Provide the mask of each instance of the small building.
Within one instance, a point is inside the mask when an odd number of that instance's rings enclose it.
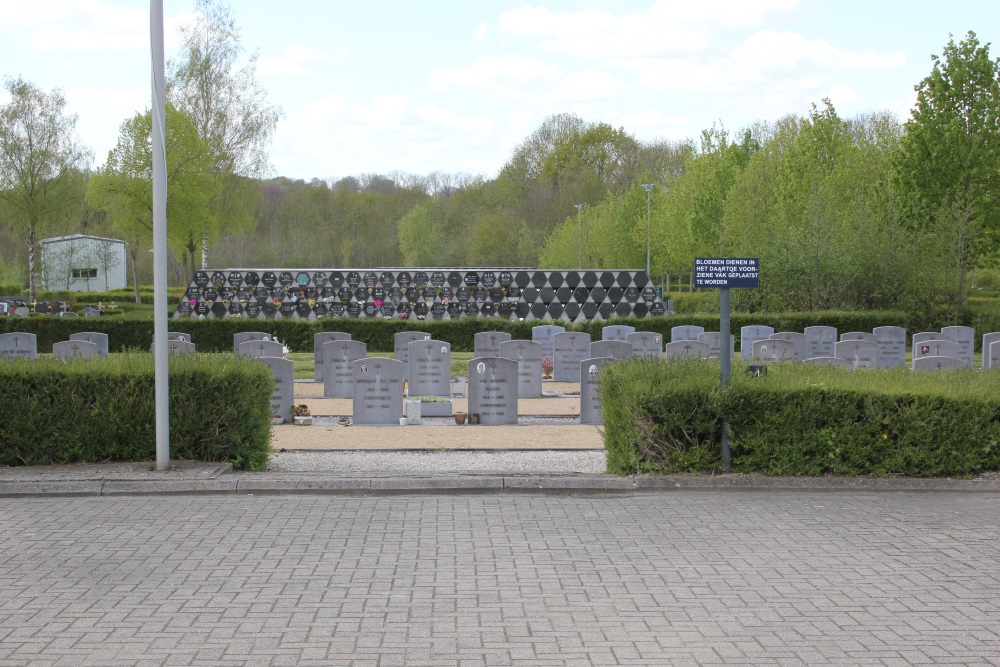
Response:
[[[40,241],[41,251],[42,285],[48,290],[106,292],[110,290],[128,287],[126,242],[118,239],[76,234],[67,236],[44,239]]]

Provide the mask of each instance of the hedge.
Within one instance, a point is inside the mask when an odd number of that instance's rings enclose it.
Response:
[[[0,460],[0,465],[44,465],[58,463],[113,461],[142,461],[155,459],[155,416],[153,359],[149,354],[125,354],[105,359],[64,362],[50,360],[12,360],[0,363]],[[205,461],[231,461],[237,469],[264,470],[270,449],[270,399],[274,384],[267,366],[230,355],[200,355],[169,360],[171,458]]]
[[[506,331],[516,339],[531,339],[531,327],[543,324],[556,324],[570,330],[590,333],[594,340],[601,340],[602,327],[614,324],[633,326],[638,331],[651,331],[663,334],[669,341],[671,327],[683,325],[700,325],[707,331],[718,331],[720,317],[709,315],[676,315],[674,316],[598,320],[572,325],[560,322],[514,321],[490,318],[467,318],[451,321],[426,321],[331,318],[312,321],[279,319],[253,320],[236,318],[214,319],[169,319],[169,329],[191,334],[199,352],[223,352],[232,350],[233,334],[243,331],[261,331],[275,336],[295,352],[313,352],[313,334],[323,331],[341,331],[351,334],[353,339],[365,342],[370,351],[392,351],[394,333],[410,330],[426,331],[436,338],[451,343],[454,351],[472,352],[475,333],[483,331]],[[144,320],[123,320],[111,317],[79,318],[59,318],[46,316],[27,318],[0,318],[0,333],[19,331],[36,334],[39,352],[51,352],[53,343],[68,340],[70,334],[83,331],[108,333],[111,352],[119,352],[131,349],[148,350],[152,342],[153,322]],[[891,325],[906,326],[907,316],[904,312],[887,311],[852,312],[821,311],[804,313],[770,314],[735,314],[731,316],[731,329],[739,346],[739,330],[742,325],[769,325],[777,331],[803,331],[806,326],[817,325],[834,326],[840,331],[869,331],[878,326]]]
[[[788,363],[770,365],[766,377],[752,377],[741,364],[734,364],[731,386],[720,388],[718,362],[628,361],[607,368],[601,388],[609,471],[620,474],[721,471],[720,420],[724,414],[730,429],[732,471],[775,475],[970,476],[980,472],[1000,470],[1000,374],[967,370],[938,373],[915,373],[905,369],[849,371],[830,367]]]

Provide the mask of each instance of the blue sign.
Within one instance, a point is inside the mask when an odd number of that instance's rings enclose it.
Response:
[[[759,258],[695,258],[695,287],[708,288],[759,288]]]

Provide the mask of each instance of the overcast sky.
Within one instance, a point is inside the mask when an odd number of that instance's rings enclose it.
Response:
[[[931,71],[931,53],[940,54],[951,32],[957,40],[973,29],[984,43],[995,41],[1000,31],[1000,3],[996,0],[927,1],[863,0],[551,0],[547,2],[450,0],[358,2],[289,0],[240,0],[231,4],[247,50],[259,54],[258,72],[271,101],[285,113],[270,149],[275,174],[296,178],[334,178],[370,172],[464,172],[494,177],[517,145],[550,115],[565,112],[622,127],[640,140],[693,138],[716,122],[734,131],[759,119],[773,120],[790,113],[807,114],[811,104],[828,96],[844,117],[885,108],[905,119],[915,97],[912,87]],[[61,88],[99,167],[115,143],[122,120],[149,106],[149,3],[138,0],[0,0],[0,76],[21,76],[46,89]],[[193,17],[194,0],[164,0],[168,58],[177,51],[176,25]]]

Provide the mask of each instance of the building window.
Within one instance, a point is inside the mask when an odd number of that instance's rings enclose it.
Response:
[[[76,279],[97,278],[97,269],[72,269],[71,274],[72,278]]]

